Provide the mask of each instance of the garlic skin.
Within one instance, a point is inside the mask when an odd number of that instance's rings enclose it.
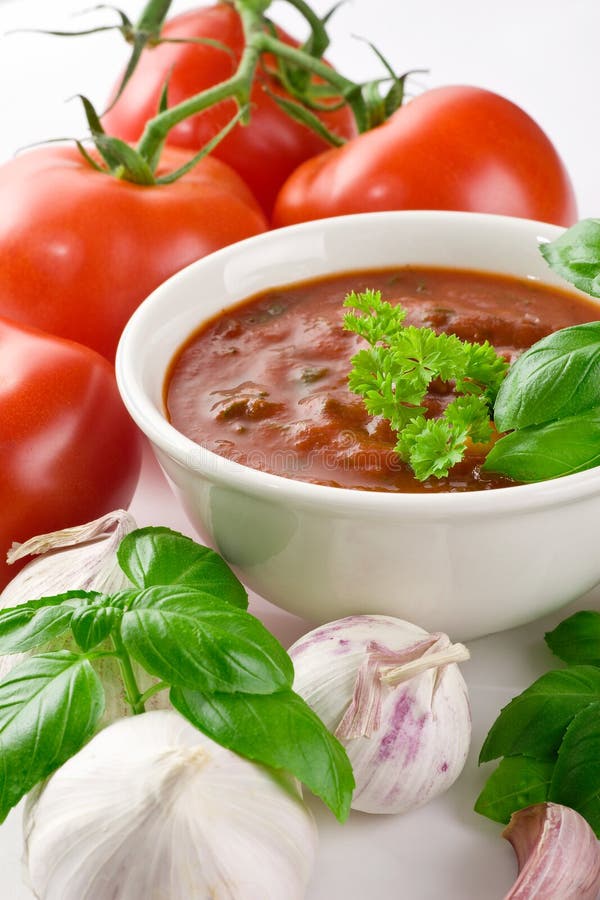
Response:
[[[548,802],[534,805],[514,813],[503,835],[513,846],[519,866],[519,875],[513,887],[503,900],[585,900],[596,900],[600,895],[600,845],[591,827],[581,815],[568,807]]]
[[[445,634],[430,634],[419,627],[394,617],[368,615],[347,617],[319,627],[298,640],[289,650],[295,669],[294,690],[301,695],[345,747],[353,767],[356,785],[351,808],[370,813],[401,813],[424,804],[450,787],[464,767],[471,739],[471,715],[466,685],[456,663],[468,658],[468,651],[461,645],[452,645]]]
[[[39,796],[25,812],[25,861],[34,895],[43,900],[302,900],[311,873],[318,838],[312,813],[304,806],[296,781],[240,757],[210,740],[174,711],[158,711],[123,719],[104,729],[50,778]]]
[[[11,608],[38,597],[58,595],[73,589],[95,591],[109,594],[131,587],[131,583],[117,562],[116,552],[123,537],[138,527],[134,519],[126,510],[116,510],[88,523],[56,532],[36,536],[21,544],[14,544],[7,556],[9,563],[30,555],[35,557],[13,578],[0,594],[0,609]],[[106,697],[105,712],[101,721],[102,726],[131,713],[131,709],[125,698],[118,663],[112,658],[94,660],[93,665],[102,678]],[[33,654],[31,652],[0,656],[0,681],[22,661]],[[156,681],[134,662],[133,667],[140,690],[145,691]],[[169,707],[168,693],[154,695],[147,703],[147,709],[163,709]],[[73,647],[74,641],[67,638],[53,642],[51,646],[39,649],[59,649]]]

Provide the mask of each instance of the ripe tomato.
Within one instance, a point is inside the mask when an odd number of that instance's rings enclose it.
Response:
[[[19,566],[8,566],[4,559],[13,541],[21,542],[32,536],[84,523],[117,508],[126,507],[131,500],[139,474],[141,451],[140,435],[121,402],[111,365],[100,355],[86,347],[0,319],[0,504],[3,512],[0,521],[0,589],[14,576]]]
[[[230,77],[237,67],[244,46],[243,33],[238,15],[230,4],[221,3],[213,6],[193,10],[168,21],[161,32],[165,38],[206,38],[219,41],[231,49],[232,53],[206,45],[183,43],[173,44],[165,43],[146,49],[136,70],[120,99],[103,119],[108,132],[132,143],[139,138],[147,120],[156,115],[163,86],[168,82],[169,105],[173,106],[185,99]],[[303,125],[291,119],[264,90],[285,95],[278,83],[259,66],[251,94],[251,120],[248,126],[237,125],[212,153],[231,165],[250,187],[268,215],[271,211],[278,189],[290,173],[304,160],[321,152],[328,146],[324,140]],[[169,133],[169,143],[194,150],[202,147],[235,115],[235,101],[228,100],[179,124]],[[320,115],[328,128],[342,137],[351,138],[356,132],[353,116],[347,107]],[[278,29],[279,38],[296,46],[295,41]]]
[[[571,224],[578,217],[573,188],[556,150],[541,129],[523,110],[497,94],[474,87],[450,86],[429,90],[399,109],[385,124],[303,164],[291,175],[278,196],[273,218],[276,226],[349,213],[396,209],[429,209],[462,210],[511,215],[565,225]]]
[[[266,230],[266,222],[250,192],[236,173],[219,160],[207,158],[174,184],[147,187],[133,184],[94,170],[74,147],[41,147],[0,166],[0,315],[88,345],[112,360],[122,328],[141,301],[164,280],[188,264],[223,246]],[[174,169],[190,156],[173,150],[163,155],[163,166]]]

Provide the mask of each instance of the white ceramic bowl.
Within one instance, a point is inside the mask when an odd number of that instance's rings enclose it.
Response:
[[[477,269],[532,278],[549,285],[562,284],[540,257],[537,241],[556,237],[562,229],[526,220],[449,212],[386,212],[318,221],[271,232],[227,248],[197,262],[167,281],[138,309],[125,329],[117,355],[117,378],[126,407],[148,438],[200,535],[222,553],[250,588],[279,606],[319,623],[354,613],[386,613],[465,639],[514,626],[545,614],[585,592],[600,581],[598,526],[600,519],[600,468],[548,482],[484,492],[424,495],[363,492],[304,483],[250,469],[200,447],[175,430],[164,416],[163,391],[166,371],[177,348],[204,319],[261,290],[336,272],[401,265],[407,263]]]

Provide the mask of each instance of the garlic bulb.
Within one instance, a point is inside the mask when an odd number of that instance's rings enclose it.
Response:
[[[11,581],[0,594],[0,609],[10,608],[39,597],[57,595],[73,589],[96,591],[109,594],[130,587],[131,583],[117,562],[116,552],[123,537],[137,527],[134,519],[126,510],[116,510],[86,524],[43,535],[36,536],[21,544],[14,544],[7,557],[9,563],[30,555],[35,556]],[[132,712],[124,697],[122,679],[115,659],[96,659],[92,664],[102,677],[106,698],[105,712],[102,721],[103,725]],[[13,668],[32,653],[0,655],[0,680],[4,678]],[[134,663],[134,672],[141,690],[145,692],[155,681],[141,667]],[[156,709],[169,707],[168,696],[164,693],[153,696],[147,703],[147,708]],[[72,639],[63,639],[44,649],[59,649],[72,646]]]
[[[0,595],[0,608],[12,607],[37,597],[58,595],[70,589],[93,590],[109,594],[131,585],[117,563],[116,552],[123,537],[138,526],[130,514],[124,510],[116,510],[86,524],[34,537],[21,544],[14,544],[6,557],[9,564],[30,555],[35,556],[11,581]]]
[[[13,578],[0,594],[0,609],[10,608],[39,597],[57,595],[72,589],[89,590],[110,593],[131,586],[129,581],[117,562],[116,551],[123,537],[137,527],[134,518],[125,510],[118,510],[83,525],[33,537],[24,543],[14,544],[7,556],[7,561],[11,563],[30,555],[35,557]],[[4,677],[31,653],[0,656],[0,680]]]
[[[353,767],[356,785],[351,808],[367,812],[399,813],[423,804],[450,787],[462,770],[467,756],[471,735],[471,717],[466,685],[456,663],[468,658],[468,651],[461,644],[453,645],[444,633],[430,634],[415,625],[389,616],[351,616],[315,629],[296,642],[289,651],[295,670],[294,688],[344,744]]]
[[[519,877],[504,900],[553,900],[596,900],[600,895],[600,845],[590,825],[580,814],[566,806],[548,802],[537,804],[514,813],[503,835],[513,845],[519,866]]]
[[[316,827],[312,816],[303,803],[295,781],[242,758],[211,741],[174,711],[161,711],[123,719],[106,728],[52,776],[25,815],[25,859],[34,896],[48,900],[301,900],[312,869],[316,847]]]

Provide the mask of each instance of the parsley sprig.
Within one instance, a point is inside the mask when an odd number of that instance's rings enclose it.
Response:
[[[445,476],[464,456],[469,442],[488,443],[492,436],[491,411],[496,395],[507,372],[508,364],[487,341],[482,344],[468,343],[451,334],[438,334],[429,328],[405,325],[406,309],[383,300],[379,291],[367,290],[360,293],[353,292],[347,295],[343,305],[350,309],[344,316],[344,327],[364,338],[371,345],[354,355],[349,380],[350,390],[363,397],[368,413],[386,418],[397,435],[395,450],[399,457],[410,465],[419,480]],[[454,383],[455,398],[438,418],[429,417],[423,402],[431,384],[436,379]]]

